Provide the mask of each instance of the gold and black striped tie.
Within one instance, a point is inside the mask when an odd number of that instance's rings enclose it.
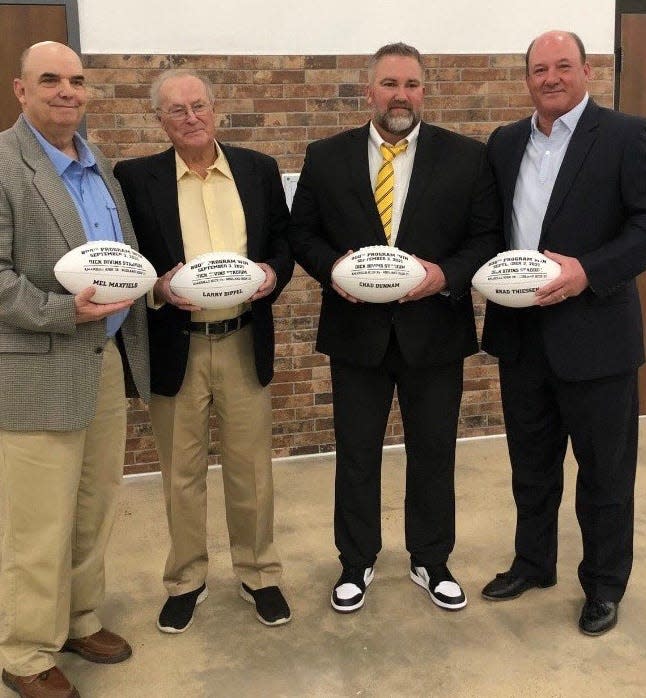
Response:
[[[408,141],[405,141],[395,146],[384,143],[381,144],[380,150],[383,157],[383,161],[376,178],[375,198],[379,214],[383,225],[386,238],[389,245],[391,243],[392,217],[394,185],[394,170],[393,161],[395,157],[401,153],[405,152],[408,146]]]

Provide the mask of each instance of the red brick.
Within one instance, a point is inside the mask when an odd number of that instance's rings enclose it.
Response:
[[[337,65],[337,56],[333,55],[311,55],[304,57],[304,67],[308,69],[336,69]]]
[[[439,63],[440,67],[444,68],[449,67],[487,67],[489,64],[489,55],[477,54],[473,55],[463,54],[453,55],[448,54],[440,56]]]
[[[284,86],[284,96],[287,98],[302,97],[306,98],[310,97],[327,98],[331,98],[339,96],[340,86],[333,84],[305,83],[307,84],[292,84]]]
[[[253,101],[253,108],[255,111],[268,112],[302,112],[306,111],[306,99],[257,99]]]

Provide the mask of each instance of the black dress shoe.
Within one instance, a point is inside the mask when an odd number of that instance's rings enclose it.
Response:
[[[482,596],[489,600],[498,601],[514,599],[518,597],[529,589],[537,587],[540,588],[547,588],[556,585],[556,574],[546,578],[532,578],[526,577],[516,574],[509,570],[509,571],[497,574],[495,578],[484,587],[482,591]]]
[[[612,629],[617,624],[618,610],[618,603],[613,601],[606,601],[599,599],[587,599],[583,607],[579,621],[579,627],[582,633],[592,636],[600,635]]]

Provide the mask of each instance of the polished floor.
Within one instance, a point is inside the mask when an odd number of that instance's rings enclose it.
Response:
[[[251,606],[241,599],[231,570],[224,521],[220,470],[209,473],[210,537],[209,597],[197,610],[193,626],[183,635],[164,635],[155,628],[155,620],[165,597],[160,578],[167,544],[160,478],[155,476],[126,478],[108,558],[108,595],[102,614],[106,626],[129,637],[135,655],[122,665],[94,666],[73,655],[59,655],[59,665],[76,684],[83,698],[157,698],[195,696],[199,698],[329,697],[548,698],[629,698],[646,696],[646,446],[642,446],[637,484],[635,562],[628,592],[620,607],[619,626],[599,639],[582,636],[576,626],[583,597],[575,574],[582,547],[572,504],[576,466],[569,455],[560,527],[559,582],[555,588],[530,591],[514,602],[488,603],[478,595],[483,584],[509,564],[513,540],[514,510],[509,487],[510,476],[504,438],[460,441],[457,452],[457,544],[449,566],[465,588],[470,602],[464,610],[453,614],[435,607],[425,593],[408,579],[408,559],[403,544],[403,453],[398,449],[385,451],[383,474],[383,548],[363,610],[345,617],[332,611],[329,604],[330,588],[340,571],[332,538],[333,455],[275,463],[277,541],[285,563],[283,588],[293,607],[292,623],[270,629],[257,622]],[[14,694],[1,686],[0,698]]]

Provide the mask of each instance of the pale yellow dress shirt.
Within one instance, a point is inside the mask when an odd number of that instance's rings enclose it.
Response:
[[[227,251],[247,256],[247,237],[245,217],[238,191],[227,160],[219,145],[215,143],[217,156],[215,162],[207,168],[207,174],[204,179],[195,172],[190,170],[179,155],[175,153],[179,213],[186,263],[199,255],[214,251]],[[192,322],[212,322],[236,317],[250,307],[248,303],[225,309],[207,309],[191,313]]]

